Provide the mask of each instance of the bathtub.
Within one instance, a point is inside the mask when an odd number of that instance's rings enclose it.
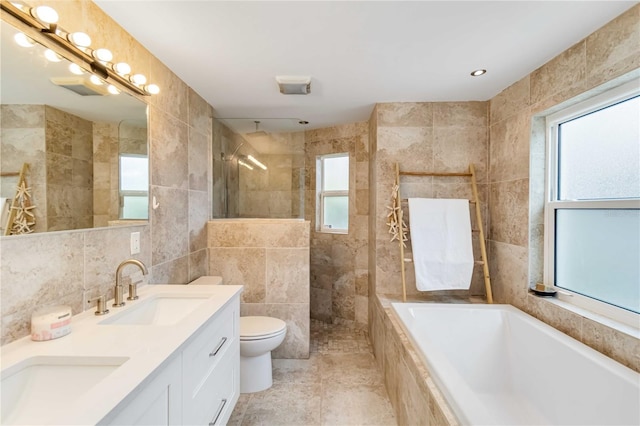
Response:
[[[486,425],[490,424],[521,425],[546,424],[569,425],[640,425],[640,375],[635,372],[510,305],[490,305],[411,303],[392,303],[393,307],[410,339],[454,413],[462,424]]]

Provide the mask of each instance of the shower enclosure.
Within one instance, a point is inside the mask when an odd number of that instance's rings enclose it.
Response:
[[[304,218],[305,194],[305,140],[304,125],[299,123],[299,119],[225,119],[213,119],[213,200],[213,218]]]

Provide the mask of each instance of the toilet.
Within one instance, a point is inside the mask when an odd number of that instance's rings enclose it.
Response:
[[[240,318],[240,393],[253,393],[268,389],[272,386],[272,370],[271,351],[277,348],[284,340],[286,333],[286,323],[280,319],[262,316],[246,316]]]
[[[276,318],[261,316],[246,316],[240,318],[239,330],[240,338],[240,393],[253,393],[268,389],[272,386],[272,372],[271,351],[277,348],[284,340],[287,330],[286,323],[282,320]],[[221,277],[213,276],[203,276],[191,282],[190,285],[218,285],[222,283]]]

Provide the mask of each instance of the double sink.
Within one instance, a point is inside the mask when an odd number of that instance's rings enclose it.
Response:
[[[76,400],[124,365],[131,359],[125,356],[95,356],[38,355],[28,357],[3,370],[1,376],[1,424],[46,424],[50,409],[58,408],[66,402]],[[186,294],[182,292],[168,292],[149,295],[124,307],[121,311],[94,324],[98,327],[143,326],[172,326],[178,324],[206,301],[212,297],[212,293],[196,294]],[[50,342],[33,342],[34,345],[45,345]],[[85,315],[86,319],[91,320],[90,316]]]

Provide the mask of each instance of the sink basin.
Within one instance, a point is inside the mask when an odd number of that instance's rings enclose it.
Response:
[[[2,371],[1,380],[1,424],[46,424],[51,412],[68,403],[77,399],[126,362],[130,358],[124,357],[87,357],[65,356],[37,356],[28,358],[13,366]]]
[[[148,299],[138,302],[137,305],[129,307],[123,312],[101,321],[99,324],[104,325],[173,325],[180,321],[212,295],[157,295]]]

